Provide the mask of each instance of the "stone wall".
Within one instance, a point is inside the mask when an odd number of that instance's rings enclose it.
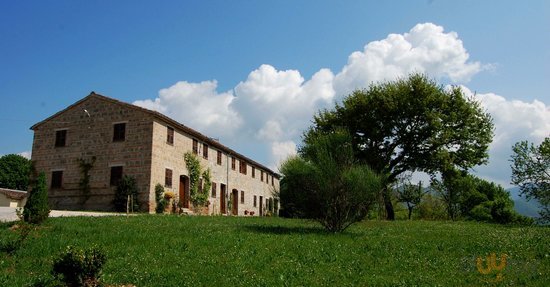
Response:
[[[49,189],[49,199],[52,208],[74,210],[82,209],[95,210],[113,210],[114,186],[110,186],[110,167],[116,165],[122,165],[124,174],[134,176],[137,181],[141,198],[139,198],[143,209],[148,209],[149,204],[151,153],[152,116],[144,112],[108,99],[90,96],[34,127],[34,135],[32,159],[38,172],[45,172],[48,186],[51,187],[52,171],[63,171],[62,188]],[[78,159],[84,159],[90,161],[93,157],[97,158],[90,172],[91,178],[90,185],[92,189],[88,200],[79,187],[79,183],[82,177]],[[126,132],[125,141],[113,142],[113,124],[121,122],[126,122]],[[56,130],[67,129],[66,143],[65,147],[55,147]]]
[[[264,211],[266,210],[266,199],[273,198],[272,190],[280,188],[278,179],[274,178],[273,185],[271,183],[272,174],[270,174],[269,184],[266,180],[267,171],[255,165],[255,178],[252,177],[252,165],[248,162],[246,175],[239,172],[239,156],[230,154],[216,147],[208,146],[208,159],[204,159],[204,149],[203,142],[198,139],[198,151],[197,156],[200,160],[203,170],[210,168],[212,182],[216,184],[216,197],[212,197],[211,192],[209,200],[210,204],[208,209],[210,214],[221,214],[221,184],[226,185],[227,195],[226,203],[231,199],[229,195],[233,189],[238,190],[238,215],[245,215],[245,211],[254,211],[254,215],[259,215],[260,195],[263,199]],[[179,181],[181,175],[189,176],[184,159],[184,153],[193,151],[193,137],[175,127],[170,126],[175,129],[173,145],[167,143],[167,124],[161,121],[155,121],[153,128],[153,145],[151,179],[150,185],[153,189],[150,200],[154,203],[154,186],[158,183],[162,184],[166,191],[172,191],[179,201]],[[172,186],[165,186],[165,169],[172,169]],[[222,159],[221,164],[217,164],[217,154],[218,150],[222,151]],[[231,157],[236,157],[236,166],[234,171],[231,167]],[[264,171],[264,182],[260,181],[261,171]],[[244,191],[244,203],[241,203],[241,191]],[[257,205],[252,204],[256,195]],[[232,213],[230,209],[226,209],[228,214]]]
[[[172,191],[179,200],[180,176],[189,176],[184,159],[185,152],[192,151],[194,138],[198,140],[198,155],[203,169],[210,168],[212,175],[212,182],[216,183],[216,196],[209,199],[210,203],[208,209],[210,214],[221,214],[221,184],[226,185],[227,195],[226,204],[230,199],[232,190],[238,190],[238,215],[245,215],[245,211],[253,211],[255,215],[260,215],[260,203],[266,213],[268,199],[273,197],[272,191],[279,188],[279,183],[267,169],[248,161],[246,165],[246,174],[240,173],[239,162],[243,158],[220,144],[211,142],[208,148],[208,160],[203,157],[204,148],[202,139],[207,138],[168,118],[140,108],[98,95],[93,94],[33,127],[34,135],[32,157],[37,171],[46,173],[48,187],[51,187],[53,171],[63,171],[62,188],[49,188],[49,198],[51,207],[55,209],[82,210],[113,210],[115,187],[110,185],[111,166],[123,166],[123,174],[135,177],[139,190],[139,200],[142,211],[154,212],[156,206],[155,197],[155,184],[162,184],[166,191]],[[96,159],[90,172],[91,193],[87,197],[80,188],[79,183],[83,176],[80,168],[79,159],[90,161]],[[113,126],[118,123],[126,123],[125,141],[113,142]],[[57,130],[66,130],[66,145],[61,147],[55,147],[56,135]],[[165,185],[165,169],[172,169],[172,186]],[[167,126],[174,129],[174,144],[167,143]],[[222,151],[222,164],[217,163],[217,150]],[[231,157],[236,157],[235,171],[231,167]],[[251,177],[253,165],[255,169],[255,178]],[[241,192],[244,192],[244,202],[241,202]],[[256,196],[256,206],[254,206],[254,196]],[[189,133],[201,135],[194,137]],[[265,180],[269,174],[269,183]],[[261,182],[262,170],[264,178]],[[232,213],[228,208],[227,213]]]

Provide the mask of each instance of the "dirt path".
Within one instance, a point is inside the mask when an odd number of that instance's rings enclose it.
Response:
[[[118,216],[127,215],[124,213],[98,212],[78,211],[71,211],[55,210],[51,210],[49,217],[59,217],[82,216],[89,216],[93,217],[100,216]],[[18,220],[16,213],[16,208],[6,207],[0,207],[0,222],[5,222]]]

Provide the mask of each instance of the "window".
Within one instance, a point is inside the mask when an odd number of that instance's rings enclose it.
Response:
[[[66,138],[67,130],[59,130],[55,132],[57,133],[56,134],[55,147],[62,147],[66,146]]]
[[[110,185],[113,186],[117,185],[118,183],[122,178],[123,170],[123,166],[112,166],[111,169],[110,181]]]
[[[193,144],[192,149],[193,147],[193,152],[194,154],[198,154],[198,141],[195,139],[193,139]]]
[[[63,171],[53,171],[52,173],[51,184],[51,188],[53,189],[57,188],[61,188],[62,186]]]
[[[125,129],[126,123],[117,123],[119,124],[114,124],[113,141],[113,142],[124,141],[125,139]]]
[[[222,164],[222,152],[218,150],[217,153],[217,164],[220,165]]]
[[[237,169],[236,168],[236,161],[234,157],[232,157],[231,164],[232,171],[233,170]]]
[[[266,173],[266,183],[269,183],[269,174]]]
[[[165,169],[165,185],[166,187],[170,187],[171,189],[172,185],[172,170],[170,169]]]
[[[217,193],[216,188],[216,183],[214,182],[212,182],[212,184],[211,197],[214,198],[216,197],[216,191]]]
[[[252,178],[255,178],[255,167],[252,167]]]
[[[246,175],[247,173],[247,165],[245,161],[243,160],[239,160],[239,169],[240,173],[241,173]]]
[[[271,179],[271,185],[274,186],[274,177],[272,174]]]
[[[253,200],[253,206],[256,207],[257,205],[257,197],[258,196],[254,195]]]
[[[173,145],[174,141],[174,129],[170,127],[167,127],[167,144]]]
[[[262,183],[264,179],[264,173],[265,172],[261,171],[261,179]]]
[[[207,144],[203,143],[203,158],[208,159],[208,148],[209,148]]]
[[[244,204],[245,200],[244,197],[245,199],[244,191],[241,191],[241,196],[240,203],[243,204]]]

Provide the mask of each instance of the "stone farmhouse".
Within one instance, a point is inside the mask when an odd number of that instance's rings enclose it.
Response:
[[[138,201],[142,211],[155,212],[155,185],[160,184],[175,195],[175,201],[183,208],[190,208],[189,174],[184,159],[184,154],[190,150],[200,159],[203,169],[211,168],[212,188],[209,197],[208,214],[263,215],[276,208],[277,204],[273,197],[273,191],[279,189],[279,175],[265,166],[182,124],[160,113],[93,93],[31,127],[34,132],[32,158],[37,172],[45,172],[48,181],[50,206],[55,209],[80,210],[100,210],[109,211],[114,209],[113,201],[117,182],[125,175],[135,177],[138,188]],[[92,163],[88,173],[90,191],[86,192],[80,183],[84,179],[83,163]]]

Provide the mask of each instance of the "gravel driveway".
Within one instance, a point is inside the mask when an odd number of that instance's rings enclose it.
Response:
[[[124,213],[120,213],[98,212],[76,211],[51,210],[49,217],[59,217],[82,216],[116,216],[127,215]],[[16,208],[8,207],[0,207],[0,222],[14,221],[19,219],[16,215]]]

